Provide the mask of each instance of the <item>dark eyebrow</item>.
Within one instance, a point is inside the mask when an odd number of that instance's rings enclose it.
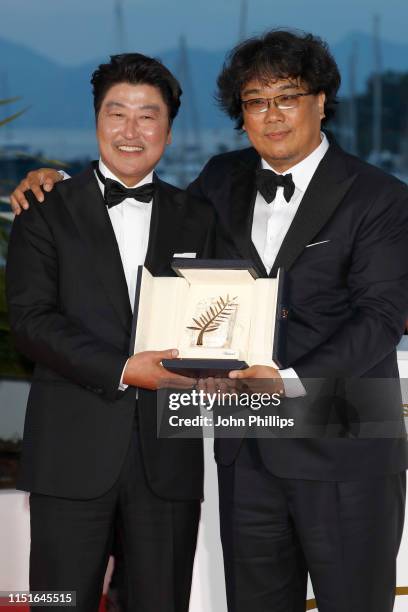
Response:
[[[157,111],[157,113],[160,109],[159,105],[155,104],[144,104],[139,107],[140,110],[148,110]],[[126,108],[127,105],[117,101],[111,101],[106,104],[106,108],[109,109],[114,107],[125,108]]]
[[[106,104],[107,109],[108,108],[117,107],[125,108],[125,105],[119,102],[113,101],[111,101]]]
[[[160,109],[159,105],[153,104],[148,104],[140,106],[140,110],[147,110],[160,111]]]
[[[294,84],[287,83],[289,84],[284,84],[279,86],[277,89],[280,91],[285,91],[291,89],[298,89],[300,85]],[[253,88],[255,89],[249,89],[243,90],[242,95],[249,95],[253,94],[255,95],[259,95],[264,90],[257,88]]]

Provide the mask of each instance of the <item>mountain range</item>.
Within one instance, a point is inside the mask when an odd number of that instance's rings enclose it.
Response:
[[[0,37],[0,98],[21,96],[21,100],[12,106],[2,107],[0,118],[18,110],[22,107],[29,106],[29,111],[19,118],[18,127],[80,129],[93,127],[93,120],[91,89],[89,83],[90,75],[97,65],[108,58],[101,57],[77,66],[65,66],[35,52],[23,44],[17,44]],[[211,51],[192,47],[187,50],[192,87],[181,78],[185,91],[183,99],[184,110],[181,121],[193,122],[201,128],[212,129],[226,127],[230,124],[217,108],[214,100],[215,80],[225,58],[225,51]],[[355,63],[356,85],[358,91],[364,90],[366,81],[373,70],[373,42],[369,35],[354,31],[331,47],[343,77],[342,95],[347,95],[348,90],[350,58],[354,40],[357,48],[357,55]],[[382,69],[408,73],[408,45],[398,44],[388,41],[381,41]],[[157,54],[170,69],[179,74],[180,52],[176,47]]]

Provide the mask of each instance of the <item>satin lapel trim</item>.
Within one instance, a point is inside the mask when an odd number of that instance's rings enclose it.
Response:
[[[248,259],[252,261],[261,276],[267,276],[267,271],[256,248],[253,243],[251,237],[255,202],[257,193],[255,182],[255,172],[260,159],[257,155],[251,163],[245,163],[241,162],[235,169],[231,179],[231,188],[229,202],[229,222],[232,238],[236,245],[243,259]]]
[[[110,220],[104,200],[92,169],[91,168],[80,176],[73,180],[65,195],[67,209],[73,218],[78,230],[84,241],[90,248],[91,256],[94,262],[95,270],[124,328],[129,332],[131,325],[132,316],[127,285],[117,241]]]
[[[145,261],[145,265],[152,274],[159,274],[167,270],[173,257],[178,236],[177,235],[181,230],[179,220],[186,198],[185,192],[173,192],[154,174],[154,182],[156,186],[155,194],[153,200],[153,206],[150,226],[148,247]]]
[[[278,268],[283,266],[288,271],[302,252],[307,244],[309,244],[328,221],[340,204],[352,185],[357,175],[348,173],[341,153],[334,144],[330,146],[334,148],[329,150],[319,165],[304,195],[297,212],[281,246],[269,276],[276,276]]]

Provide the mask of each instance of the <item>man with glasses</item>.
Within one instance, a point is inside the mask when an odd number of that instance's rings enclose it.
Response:
[[[268,364],[255,364],[242,372],[231,372],[229,377],[276,379],[277,388],[285,387],[286,395],[296,397],[311,391],[310,379],[328,380],[332,394],[356,380],[398,378],[395,348],[403,332],[408,302],[408,188],[392,177],[344,152],[321,131],[321,125],[333,115],[341,76],[325,43],[310,34],[275,31],[244,42],[232,51],[218,79],[220,105],[249,138],[252,147],[213,157],[189,190],[211,202],[219,215],[217,251],[218,257],[251,259],[262,277],[274,276],[280,266],[286,269],[289,282],[290,313],[287,329],[287,359],[281,371]],[[311,575],[319,612],[390,612],[394,606],[396,558],[403,527],[407,446],[404,438],[354,439],[346,430],[343,439],[218,439],[215,446],[219,470],[220,512],[229,612],[304,612],[307,571]],[[401,400],[397,392],[395,399],[376,406],[384,411],[385,421]],[[39,182],[55,177],[43,171],[30,177],[30,184],[40,191]],[[24,202],[20,189],[13,197],[14,211]],[[328,412],[332,405],[322,399],[321,409]]]
[[[325,43],[316,37],[284,31],[274,31],[242,43],[231,52],[218,79],[218,96],[221,106],[236,123],[236,129],[244,129],[253,147],[213,157],[189,190],[212,202],[219,215],[217,257],[252,259],[262,277],[273,276],[283,266],[288,274],[290,312],[287,330],[287,359],[284,370],[277,370],[268,363],[229,373],[235,379],[275,379],[277,388],[285,387],[287,396],[300,396],[313,387],[311,379],[321,379],[336,395],[341,387],[352,389],[354,377],[371,379],[362,391],[371,393],[376,379],[399,378],[395,348],[403,332],[408,308],[408,191],[405,184],[339,149],[321,130],[321,124],[333,115],[341,75]],[[229,612],[304,612],[306,577],[310,572],[319,612],[390,612],[394,603],[396,558],[403,527],[407,446],[404,438],[354,439],[346,432],[344,438],[320,439],[219,439],[216,444],[219,478],[221,526]],[[393,410],[401,412],[399,387],[394,400],[389,396],[383,404],[374,397],[372,408],[383,412],[385,421],[392,418]],[[330,402],[322,398],[321,412],[330,412]],[[282,402],[282,413],[292,400]]]

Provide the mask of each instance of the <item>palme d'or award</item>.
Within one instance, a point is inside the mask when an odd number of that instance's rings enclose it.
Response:
[[[285,302],[284,275],[280,270],[277,278],[259,278],[251,262],[240,260],[214,260],[174,259],[172,267],[178,276],[172,277],[153,277],[146,268],[139,267],[134,313],[131,351],[135,353],[148,350],[162,350],[169,347],[176,347],[179,351],[179,358],[163,361],[163,365],[169,370],[193,376],[223,376],[232,369],[240,369],[256,363],[280,367],[284,361],[285,327],[288,310]]]
[[[206,304],[197,304],[198,308],[201,314],[195,315],[198,317],[193,319],[194,326],[187,326],[187,329],[197,331],[198,333],[192,343],[193,346],[199,346],[208,345],[219,348],[226,348],[230,345],[235,318],[235,314],[239,305],[236,301],[239,297],[230,298],[228,294],[224,299],[221,295],[217,298],[210,298],[208,307],[205,311],[201,308],[206,308]],[[212,334],[209,340],[207,334],[213,332],[218,332]]]

